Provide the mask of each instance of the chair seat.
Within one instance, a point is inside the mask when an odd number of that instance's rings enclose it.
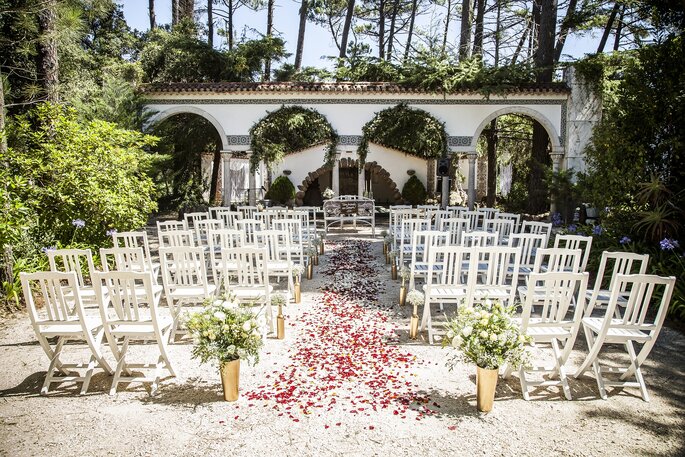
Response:
[[[607,333],[607,342],[618,341],[624,341],[628,340],[637,341],[646,341],[652,339],[648,332],[655,327],[645,325],[643,330],[635,328],[631,328],[623,327],[623,321],[620,319],[611,319],[611,324]],[[599,333],[604,322],[604,318],[592,317],[585,317],[582,321],[585,326],[596,333]]]
[[[556,322],[552,323],[546,323],[540,318],[530,318],[528,322],[526,333],[530,336],[537,342],[549,341],[554,338],[559,339],[565,339],[572,336],[570,329],[573,325],[573,323],[569,321]],[[522,324],[522,318],[513,318],[512,320],[520,325]]]
[[[429,293],[431,298],[436,299],[452,298],[457,297],[459,298],[467,296],[466,287],[452,287],[446,286],[432,285],[429,289],[426,284],[422,287],[424,291]]]
[[[240,300],[253,299],[260,299],[264,298],[265,294],[265,289],[263,286],[258,288],[256,287],[234,286],[229,286],[228,288],[231,294],[235,295],[236,298]],[[269,285],[268,288],[270,294],[273,290],[273,286]]]
[[[425,263],[418,263],[418,262],[414,264],[414,270],[417,272],[427,272],[428,270],[428,265]],[[433,271],[442,271],[443,269],[443,265],[441,265],[435,264],[437,265],[433,265]]]
[[[608,290],[600,289],[596,298],[597,302],[604,303],[608,303],[610,300],[610,291]],[[617,299],[617,303],[625,305],[627,302],[627,297],[623,296],[624,295],[619,295]],[[587,299],[590,299],[593,295],[594,292],[591,290],[587,290],[586,295]]]
[[[45,321],[38,324],[41,334],[47,337],[58,336],[77,336],[83,334],[83,327],[90,331],[102,325],[101,321],[99,317],[85,317],[84,327],[81,325],[81,321],[77,319],[65,321]]]
[[[111,326],[111,333],[114,337],[131,336],[137,337],[148,336],[154,336],[154,325],[150,322],[143,322],[139,324],[127,323],[122,323],[120,324],[115,322],[110,324]],[[163,331],[173,324],[173,319],[169,316],[158,316],[158,324],[161,331]]]
[[[267,270],[272,271],[276,270],[281,271],[289,270],[292,266],[292,262],[284,261],[271,261],[267,262]]]
[[[205,297],[211,295],[213,295],[216,289],[216,285],[207,285],[207,290],[205,294],[205,288],[201,286],[175,286],[174,290],[169,293],[170,296],[175,299],[187,297]]]
[[[480,286],[476,286],[473,292],[474,299],[486,298],[497,299],[507,298],[510,296],[510,292],[507,291],[500,288],[494,287]]]

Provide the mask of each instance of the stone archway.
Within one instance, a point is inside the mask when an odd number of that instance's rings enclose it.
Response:
[[[305,178],[300,185],[297,186],[296,201],[296,206],[302,206],[304,202],[305,194],[312,183],[318,180],[319,177],[327,173],[331,172],[332,168],[330,165],[326,164],[314,171],[309,173]]]

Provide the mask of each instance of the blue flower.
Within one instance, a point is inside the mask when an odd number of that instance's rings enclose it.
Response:
[[[72,225],[74,225],[77,229],[85,227],[86,224],[84,220],[80,219],[76,219],[72,221]]]
[[[573,233],[576,232],[577,228],[578,227],[574,224],[572,224],[568,226],[567,229],[569,233]]]
[[[553,226],[557,227],[561,225],[562,223],[562,217],[560,213],[558,212],[556,212],[552,214],[551,219]]]
[[[600,225],[596,225],[595,227],[594,225],[593,232],[592,230],[593,235],[601,235],[603,231],[602,227]]]
[[[107,237],[115,235],[118,232],[117,229],[116,229],[113,228],[106,231],[106,235],[109,236]]]
[[[632,241],[628,236],[624,236],[620,239],[619,243],[622,245],[628,244],[632,242]]]
[[[679,242],[676,240],[669,238],[664,238],[664,239],[660,241],[660,248],[663,250],[672,250],[678,247],[679,247]]]
[[[47,247],[42,247],[41,250],[42,253],[47,253],[49,251],[53,251],[57,249],[53,246],[49,246]]]

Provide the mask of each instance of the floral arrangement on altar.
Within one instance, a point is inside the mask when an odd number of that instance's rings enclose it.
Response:
[[[214,359],[221,367],[224,363],[236,360],[246,360],[253,365],[259,361],[259,351],[262,347],[263,343],[256,316],[249,309],[241,308],[230,300],[215,300],[209,299],[205,301],[203,310],[190,314],[186,323],[194,342],[192,353],[194,358],[199,358],[203,364]]]
[[[325,199],[330,199],[334,197],[335,195],[333,190],[329,188],[326,188],[322,193],[322,197]]]
[[[456,206],[465,205],[467,200],[466,193],[462,190],[457,190],[449,192],[449,206]]]
[[[474,363],[481,368],[492,370],[508,364],[515,369],[528,361],[528,355],[524,346],[531,341],[530,337],[522,333],[519,325],[512,318],[516,308],[512,306],[505,307],[498,301],[486,300],[484,304],[477,304],[472,307],[463,306],[460,310],[458,316],[448,322],[446,337],[443,341],[443,346],[451,346],[462,350],[463,354],[456,357],[463,358]],[[449,363],[451,369],[456,362],[452,359]]]

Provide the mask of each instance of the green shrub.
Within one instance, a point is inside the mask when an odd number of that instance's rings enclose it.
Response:
[[[409,204],[415,205],[422,204],[426,201],[427,193],[425,186],[419,179],[415,174],[404,184],[402,191],[402,196],[405,201]]]
[[[296,194],[294,185],[287,176],[278,176],[273,182],[268,192],[266,193],[265,198],[281,204],[287,204],[289,201],[294,199]]]

